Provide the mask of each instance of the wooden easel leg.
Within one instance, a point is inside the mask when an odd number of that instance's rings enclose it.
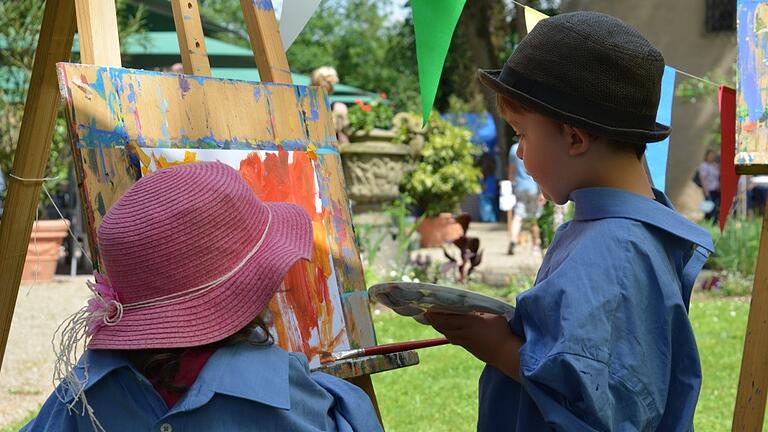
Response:
[[[58,111],[58,103],[60,99],[55,63],[68,60],[71,54],[72,42],[76,26],[74,1],[70,0],[47,0],[39,38],[14,161],[11,174],[24,179],[38,179],[43,177],[46,169],[54,125]],[[37,209],[41,184],[37,182],[24,182],[8,177],[9,187],[2,220],[0,224],[0,368],[5,350],[33,223]]]
[[[766,407],[766,398],[768,390],[768,208],[764,216],[759,251],[756,268],[742,361],[741,371],[732,427],[732,431],[761,431]]]
[[[375,409],[380,422],[383,426],[383,422],[379,408],[376,396],[370,375],[364,375],[352,378],[346,379],[352,383],[363,389],[370,398]]]

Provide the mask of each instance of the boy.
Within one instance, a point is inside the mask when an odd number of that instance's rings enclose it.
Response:
[[[597,13],[579,12],[556,16],[540,22],[515,50],[501,71],[480,71],[480,82],[496,91],[501,113],[520,135],[519,155],[547,198],[560,205],[572,199],[576,207],[573,220],[561,226],[544,260],[534,287],[518,296],[516,314],[510,323],[499,316],[426,314],[435,328],[488,364],[480,378],[478,431],[600,430],[605,431],[690,431],[701,382],[700,362],[687,311],[693,281],[713,247],[708,234],[676,213],[663,193],[651,188],[641,159],[646,143],[660,141],[670,134],[669,128],[655,122],[664,62],[662,55],[638,32],[613,17]]]

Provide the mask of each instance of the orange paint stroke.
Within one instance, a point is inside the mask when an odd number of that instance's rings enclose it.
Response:
[[[314,248],[311,262],[299,263],[290,270],[283,281],[284,289],[278,292],[270,305],[278,340],[284,348],[295,351],[303,351],[310,359],[324,351],[332,351],[344,338],[334,334],[333,323],[334,310],[328,281],[332,273],[329,237],[325,222],[329,210],[323,209],[318,213],[315,203],[316,199],[315,168],[309,155],[303,152],[292,152],[293,159],[289,163],[289,152],[281,149],[276,153],[267,153],[263,159],[255,152],[240,163],[240,174],[261,199],[268,202],[290,202],[300,206],[312,217]],[[314,332],[319,338],[319,344],[311,341]]]

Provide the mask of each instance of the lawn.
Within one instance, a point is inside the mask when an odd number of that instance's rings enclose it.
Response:
[[[384,422],[388,431],[470,431],[475,429],[477,410],[477,381],[483,365],[473,357],[458,347],[444,346],[420,351],[421,365],[373,376]],[[695,419],[695,429],[701,431],[730,431],[749,304],[745,300],[701,297],[693,301],[690,314],[701,354],[704,380]],[[436,332],[411,320],[384,312],[374,317],[379,343],[438,337]]]
[[[477,379],[484,365],[459,347],[443,346],[420,351],[421,365],[374,376],[374,383],[387,432],[410,431],[474,431],[477,412]],[[704,432],[730,430],[749,304],[740,299],[699,296],[692,303],[691,317],[701,354],[704,380],[695,420],[695,429]],[[388,312],[383,312],[374,316],[379,343],[431,338],[440,336],[430,328]],[[0,432],[16,431],[29,420],[25,420],[13,426],[0,428]]]

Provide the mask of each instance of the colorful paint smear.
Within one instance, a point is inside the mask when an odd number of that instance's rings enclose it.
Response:
[[[300,351],[306,353],[312,365],[318,365],[321,352],[347,349],[350,345],[342,310],[341,289],[331,249],[331,238],[337,236],[333,223],[332,208],[324,207],[316,164],[306,152],[271,151],[209,150],[141,148],[139,158],[142,162],[142,172],[146,174],[169,166],[200,161],[216,160],[236,168],[254,191],[265,202],[289,202],[300,206],[311,216],[314,236],[314,250],[311,262],[297,263],[288,273],[283,284],[269,306],[269,318],[272,329],[278,343],[289,351]]]
[[[768,164],[768,25],[768,0],[739,0],[737,7],[738,31],[738,57],[739,79],[737,103],[737,121],[736,165]]]
[[[303,207],[312,218],[314,239],[313,259],[310,263],[299,264],[287,274],[284,285],[270,306],[270,318],[279,343],[290,350],[305,352],[315,365],[319,363],[318,352],[374,345],[375,339],[360,259],[355,240],[330,108],[325,93],[316,88],[220,79],[108,67],[60,63],[58,69],[78,179],[81,184],[89,237],[94,258],[98,266],[97,230],[106,211],[139,178],[163,167],[206,160],[217,160],[236,168],[260,197],[268,201],[292,202]]]

